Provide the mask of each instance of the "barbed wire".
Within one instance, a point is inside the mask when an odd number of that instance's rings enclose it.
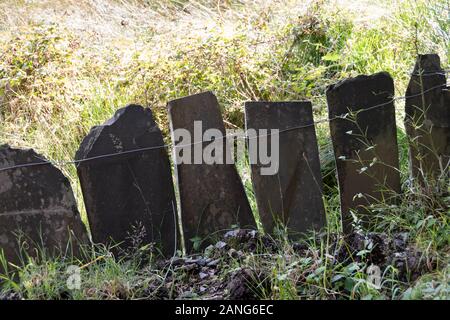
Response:
[[[213,142],[217,140],[231,138],[231,137],[242,138],[247,140],[251,139],[255,139],[259,137],[265,137],[273,135],[274,133],[269,133],[260,135],[250,136],[246,132],[243,137],[241,134],[233,134],[225,135],[213,139],[197,141],[192,143],[178,145],[174,144],[166,144],[155,146],[132,149],[125,151],[94,156],[81,159],[65,160],[56,161],[50,160],[45,160],[41,162],[35,162],[27,163],[1,168],[0,167],[0,172],[27,167],[30,167],[42,165],[49,165],[62,166],[74,164],[78,164],[95,160],[121,156],[136,153],[172,147],[177,148],[184,148],[209,142]],[[318,124],[334,121],[340,119],[345,119],[352,113],[358,114],[386,106],[396,101],[420,96],[437,88],[446,87],[446,84],[441,84],[422,91],[419,93],[407,96],[396,96],[385,102],[366,108],[336,116],[329,118],[324,118],[317,120],[305,125],[297,126],[279,130],[276,134],[297,130],[314,126]]]

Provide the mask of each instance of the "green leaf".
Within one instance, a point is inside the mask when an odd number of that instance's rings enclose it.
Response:
[[[190,240],[193,244],[193,248],[194,250],[198,250],[200,247],[201,241],[202,243],[202,238],[198,236],[196,236],[190,239]]]
[[[324,61],[328,61],[333,62],[337,61],[342,57],[337,53],[329,53],[322,57],[323,62]]]
[[[355,283],[355,282],[352,278],[348,277],[345,280],[344,287],[346,290],[351,292],[353,290]]]

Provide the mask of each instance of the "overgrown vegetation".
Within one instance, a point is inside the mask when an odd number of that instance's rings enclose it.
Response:
[[[444,69],[450,65],[450,8],[447,0],[345,2],[340,5],[326,1],[312,1],[306,5],[296,0],[260,1],[233,0],[223,1],[102,1],[96,6],[87,1],[66,1],[52,16],[45,1],[29,4],[5,3],[0,6],[0,16],[9,18],[3,19],[0,43],[0,140],[16,146],[32,147],[50,159],[70,160],[90,127],[106,120],[119,108],[129,103],[138,103],[151,107],[163,131],[168,132],[165,105],[171,99],[206,90],[214,90],[221,104],[226,125],[243,128],[243,102],[247,100],[312,100],[316,119],[326,118],[325,87],[341,78],[387,70],[395,80],[397,96],[404,94],[417,53],[439,53]],[[301,242],[288,241],[283,232],[273,238],[256,233],[233,233],[200,256],[161,261],[147,248],[136,248],[136,253],[122,260],[115,258],[106,247],[86,248],[84,260],[42,258],[26,260],[13,278],[5,278],[0,297],[37,299],[82,298],[185,298],[212,297],[295,299],[299,298],[374,299],[449,298],[449,196],[408,185],[407,141],[403,129],[403,102],[396,102],[401,169],[404,194],[401,202],[395,206],[380,204],[373,209],[379,215],[374,228],[344,240],[340,235],[339,202],[327,123],[317,125],[325,187],[328,228],[320,235],[313,235]],[[82,287],[78,290],[67,290],[67,268],[71,265],[81,266]],[[74,166],[66,165],[60,167],[70,179],[85,220],[81,193]],[[247,164],[241,162],[238,166],[255,212],[256,208]],[[371,284],[367,270],[373,264],[379,265],[383,274],[380,288]],[[11,6],[22,10],[20,16],[11,12]]]

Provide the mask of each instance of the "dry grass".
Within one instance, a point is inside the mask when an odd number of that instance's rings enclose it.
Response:
[[[129,103],[138,103],[152,107],[163,132],[168,130],[165,107],[168,100],[206,90],[214,90],[224,110],[224,118],[234,125],[243,127],[242,102],[255,99],[278,100],[312,99],[317,118],[326,116],[324,93],[325,85],[349,76],[386,70],[394,77],[397,95],[403,95],[417,53],[435,52],[440,54],[444,68],[450,64],[448,3],[444,0],[392,1],[374,1],[228,0],[212,1],[164,0],[69,0],[53,1],[49,0],[23,1],[5,0],[0,3],[0,141],[22,147],[32,147],[49,159],[70,160],[89,129],[112,116],[115,110]],[[386,216],[386,225],[399,225],[396,219],[401,219],[404,228],[413,230],[422,217],[420,205],[404,205],[394,217]],[[433,249],[448,229],[447,219],[438,219],[438,232],[420,229],[417,246]],[[327,124],[316,127],[325,170],[333,173]],[[60,166],[72,183],[83,217],[85,213],[77,175],[72,165]],[[339,216],[338,195],[334,188],[327,196],[328,216]],[[407,173],[406,140],[401,135],[400,144],[403,177]],[[400,102],[398,106],[398,126],[402,126],[403,106]],[[251,190],[249,174],[243,175],[246,186]],[[444,266],[438,274],[445,280],[448,273]],[[119,277],[125,267],[109,263],[120,269],[113,277]],[[448,265],[448,254],[438,253],[444,256],[442,265]],[[448,250],[448,242],[442,246]]]

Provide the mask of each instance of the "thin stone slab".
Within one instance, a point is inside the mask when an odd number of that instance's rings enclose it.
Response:
[[[398,149],[396,133],[395,111],[392,99],[394,95],[394,85],[391,77],[386,71],[369,76],[363,75],[341,81],[329,87],[326,91],[330,121],[330,128],[336,162],[344,231],[349,232],[352,228],[352,217],[350,211],[352,210],[363,223],[367,223],[368,206],[381,200],[389,202],[395,200],[395,195],[400,192],[400,185]]]
[[[189,252],[201,240],[201,248],[215,239],[218,233],[226,230],[237,224],[242,228],[250,227],[255,229],[255,221],[242,183],[234,164],[207,164],[203,162],[194,165],[194,158],[191,164],[181,163],[176,164],[176,172],[180,198],[183,230],[186,247]],[[194,134],[194,121],[202,121],[202,134],[208,129],[214,128],[220,131],[221,136],[225,136],[225,130],[217,99],[210,91],[174,100],[169,102],[168,105],[172,135],[174,135],[174,130],[184,129],[188,131],[193,139],[189,142],[197,144],[186,147],[187,142],[179,141],[178,148],[182,148],[181,153],[190,151],[193,159],[198,147],[207,146],[209,142],[202,143],[200,136],[197,141]],[[173,150],[176,154],[177,147]],[[224,142],[224,146],[229,146]]]
[[[260,171],[263,166],[259,158],[251,165],[252,181],[262,224],[266,232],[272,233],[277,221],[288,227],[289,232],[299,234],[311,230],[319,230],[324,226],[326,221],[322,196],[322,181],[317,140],[313,121],[312,106],[310,102],[292,101],[294,102],[246,102],[245,107],[246,130],[256,129],[256,138],[261,129],[279,129],[279,163],[278,172],[273,175],[267,175]],[[271,146],[272,135],[268,134],[266,143]]]
[[[150,109],[135,105],[130,105],[117,111],[113,117],[100,126],[93,127],[88,135],[84,138],[75,157],[78,161],[77,170],[80,181],[94,243],[108,244],[113,243],[120,244],[120,248],[127,249],[136,247],[137,243],[145,244],[154,243],[160,248],[163,254],[172,255],[175,249],[176,233],[176,205],[170,164],[163,140],[161,132],[154,120]],[[136,153],[135,149],[143,149]]]
[[[425,55],[420,55],[417,60],[406,92],[405,109],[405,127],[410,141],[409,146],[410,167],[411,175],[416,178],[420,178],[419,181],[426,177],[427,179],[439,177],[443,173],[442,170],[448,166],[450,158],[450,100],[449,89],[446,85],[446,78],[444,70],[441,68],[439,56],[435,54],[429,54]]]
[[[31,149],[16,149],[3,144],[0,148],[0,249],[2,249],[7,260],[16,265],[20,265],[27,254],[34,257],[36,250],[44,249],[46,254],[55,255],[65,254],[79,256],[80,252],[79,244],[88,244],[89,239],[84,225],[81,220],[71,186],[68,180],[59,169],[50,164],[40,155],[36,153]],[[0,272],[5,271],[0,264]]]

